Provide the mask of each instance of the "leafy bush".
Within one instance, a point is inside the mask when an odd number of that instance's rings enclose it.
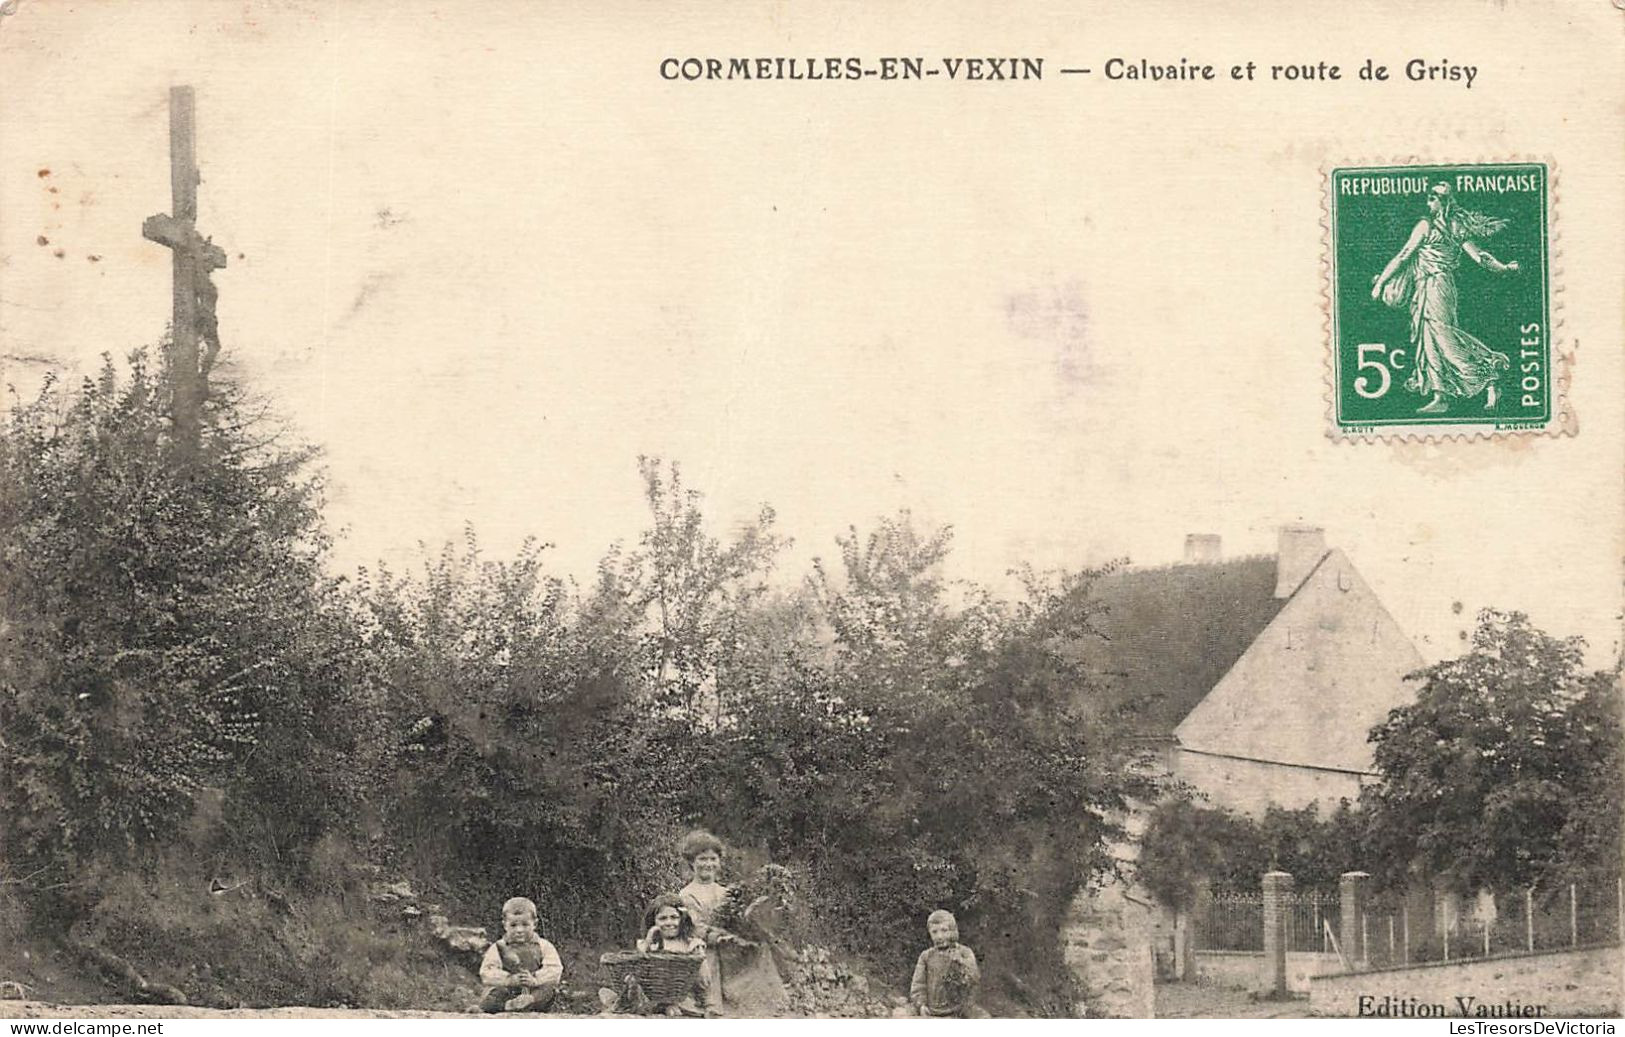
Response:
[[[655,527],[632,552],[612,550],[586,592],[545,575],[535,545],[510,564],[482,561],[473,537],[408,580],[383,573],[362,582],[370,672],[379,676],[392,726],[375,755],[395,773],[388,828],[409,845],[433,840],[464,877],[463,896],[483,904],[523,891],[540,901],[545,929],[562,936],[607,941],[630,939],[641,904],[687,879],[673,851],[676,834],[696,821],[805,875],[807,897],[831,943],[905,967],[921,943],[924,916],[937,907],[953,907],[993,959],[1042,983],[1061,974],[1058,926],[1072,895],[1110,866],[1104,842],[1119,833],[1112,818],[1147,783],[1133,776],[1131,753],[1072,705],[1091,680],[1068,647],[1089,632],[1089,573],[1048,581],[1029,575],[1026,599],[1009,604],[967,587],[957,605],[936,575],[949,541],[947,531],[918,537],[903,515],[866,542],[845,538],[839,578],[818,569],[804,594],[770,593],[763,584],[777,548],[768,513],[729,544],[710,539],[699,516],[699,497],[649,461],[642,471]]]
[[[843,570],[838,578],[818,567],[811,580],[817,618],[827,634],[822,652],[800,646],[777,680],[740,697],[696,789],[702,814],[727,819],[726,829],[764,840],[775,858],[804,865],[820,915],[845,945],[874,958],[905,963],[922,942],[924,917],[935,908],[950,907],[1000,972],[1023,974],[1037,990],[1063,981],[1058,930],[1072,896],[1110,867],[1106,842],[1121,834],[1114,820],[1131,795],[1152,793],[1132,769],[1133,755],[1073,705],[1093,682],[1069,648],[1091,632],[1090,572],[1048,581],[1028,573],[1026,597],[1018,603],[999,602],[977,588],[961,587],[964,604],[954,608],[937,573],[949,545],[948,530],[921,537],[903,514],[864,539],[855,532],[840,541]]]
[[[546,573],[544,546],[531,542],[509,561],[486,560],[472,532],[408,576],[381,568],[347,584],[326,574],[320,484],[308,449],[282,447],[227,385],[216,387],[195,449],[173,443],[165,382],[138,353],[122,381],[111,365],[71,393],[55,385],[13,410],[0,438],[0,809],[10,864],[73,878],[78,919],[213,997],[393,998],[363,976],[393,976],[408,990],[411,962],[354,932],[348,915],[305,940],[260,907],[222,921],[165,912],[132,865],[159,866],[166,842],[247,872],[282,874],[321,904],[346,895],[332,886],[336,841],[363,824],[375,839],[369,852],[404,866],[454,908],[485,914],[514,893],[534,897],[549,936],[588,944],[630,941],[645,902],[684,881],[675,836],[696,821],[802,875],[809,905],[835,943],[907,971],[929,910],[952,908],[994,972],[1020,973],[1045,1004],[1064,986],[1058,928],[1072,896],[1112,866],[1105,849],[1128,798],[1153,792],[1097,710],[1080,713],[1094,683],[1075,646],[1093,635],[1092,572],[1047,579],[1025,573],[1026,595],[1014,603],[940,578],[950,531],[918,534],[906,514],[840,539],[841,565],[788,592],[769,586],[781,546],[769,508],[726,540],[711,535],[676,466],[639,462],[652,524],[633,547],[612,546],[587,588]],[[182,970],[212,945],[226,955],[209,978]],[[255,945],[265,945],[263,975],[251,983]]]
[[[309,473],[311,450],[281,447],[228,390],[217,395],[196,453],[176,451],[169,429],[165,383],[138,352],[122,382],[110,362],[72,393],[51,382],[34,401],[14,405],[0,438],[0,718],[6,746],[0,766],[0,810],[11,860],[68,873],[81,861],[148,847],[177,832],[207,785],[226,789],[226,809],[243,835],[260,839],[272,859],[309,843],[348,802],[342,760],[347,716],[344,617],[334,582],[322,574],[321,482]]]
[[[1152,815],[1143,837],[1137,869],[1139,879],[1164,903],[1188,908],[1203,883],[1214,892],[1258,891],[1263,873],[1280,869],[1293,874],[1298,889],[1336,890],[1340,874],[1369,867],[1367,818],[1345,800],[1327,817],[1321,819],[1317,805],[1299,809],[1269,808],[1261,819],[1252,819],[1227,810],[1199,806],[1188,799],[1172,799],[1160,805]]]
[[[640,813],[606,778],[605,766],[622,743],[611,731],[642,676],[639,640],[628,613],[611,601],[572,602],[562,582],[542,572],[540,545],[527,544],[512,563],[484,561],[471,532],[461,553],[448,548],[414,580],[382,571],[360,581],[358,598],[365,612],[364,658],[386,723],[374,730],[366,756],[374,773],[391,776],[377,800],[391,844],[418,860],[421,871],[446,880],[468,903],[487,907],[521,891],[537,900],[544,920],[557,932],[599,934],[614,913],[605,909],[630,886],[627,863],[640,859],[626,840]]]

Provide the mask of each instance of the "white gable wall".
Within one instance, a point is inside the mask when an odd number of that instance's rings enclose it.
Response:
[[[1174,731],[1181,747],[1175,766],[1179,776],[1208,794],[1211,802],[1256,814],[1271,803],[1295,808],[1317,801],[1328,807],[1340,798],[1357,796],[1360,780],[1373,771],[1368,731],[1393,708],[1414,701],[1415,686],[1402,678],[1424,664],[1415,648],[1340,549],[1329,550],[1274,619],[1222,679]]]
[[[1209,755],[1186,750],[1178,753],[1175,776],[1200,790],[1206,796],[1199,805],[1226,808],[1248,816],[1259,817],[1272,805],[1296,809],[1314,803],[1320,805],[1323,818],[1343,799],[1357,801],[1360,787],[1374,779],[1357,774]]]

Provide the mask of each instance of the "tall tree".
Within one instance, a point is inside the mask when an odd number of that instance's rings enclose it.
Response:
[[[767,594],[769,577],[778,552],[789,543],[774,531],[775,513],[764,505],[752,521],[740,524],[733,539],[726,542],[707,531],[700,493],[684,486],[678,464],[663,465],[659,458],[639,457],[639,469],[652,522],[640,539],[639,548],[628,560],[630,582],[642,587],[642,601],[652,617],[651,653],[656,680],[663,693],[697,720],[720,723],[726,711],[724,683],[718,674],[734,660],[744,644],[742,629],[755,605]]]
[[[1621,720],[1617,672],[1588,672],[1583,665],[1584,642],[1578,637],[1556,638],[1536,629],[1522,612],[1483,611],[1469,653],[1428,667],[1414,675],[1424,683],[1415,705],[1395,709],[1371,734],[1381,781],[1366,791],[1375,856],[1389,868],[1392,882],[1413,868],[1462,890],[1522,886],[1575,869],[1618,867],[1619,849]]]
[[[862,536],[855,526],[835,539],[840,551],[840,569],[833,571],[817,558],[808,585],[820,617],[829,630],[838,666],[871,690],[893,696],[915,694],[947,672],[940,664],[955,655],[951,643],[968,628],[950,613],[942,567],[952,544],[951,526],[922,534],[906,509],[894,517],[881,518],[872,532]]]

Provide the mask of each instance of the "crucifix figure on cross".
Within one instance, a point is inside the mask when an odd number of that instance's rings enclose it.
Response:
[[[187,257],[193,268],[192,285],[195,332],[208,350],[202,360],[201,369],[205,374],[219,351],[218,324],[215,309],[218,293],[210,278],[212,271],[226,267],[226,258],[222,249],[200,234],[190,222],[179,220],[167,214],[149,216],[143,224],[143,237],[180,252],[184,250],[191,254]]]
[[[176,86],[170,91],[170,124],[172,213],[150,216],[143,223],[143,236],[172,250],[173,307],[170,366],[173,383],[173,418],[177,440],[189,446],[196,446],[201,407],[207,396],[207,375],[220,351],[216,306],[217,290],[211,280],[212,271],[226,267],[226,253],[196,230],[197,188],[201,178],[196,166],[193,124],[194,98],[191,86]],[[200,358],[198,349],[200,338],[206,350]]]

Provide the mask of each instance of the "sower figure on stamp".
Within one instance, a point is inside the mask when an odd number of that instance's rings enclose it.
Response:
[[[1431,398],[1418,413],[1435,414],[1448,411],[1447,397],[1471,398],[1485,392],[1485,410],[1496,407],[1499,373],[1510,366],[1509,359],[1458,326],[1458,294],[1456,276],[1463,252],[1480,266],[1495,273],[1517,272],[1518,262],[1502,262],[1481,247],[1476,240],[1498,233],[1508,221],[1457,207],[1449,184],[1433,185],[1427,196],[1428,215],[1417,222],[1404,246],[1373,279],[1371,296],[1393,307],[1409,306],[1414,368],[1405,388]]]

